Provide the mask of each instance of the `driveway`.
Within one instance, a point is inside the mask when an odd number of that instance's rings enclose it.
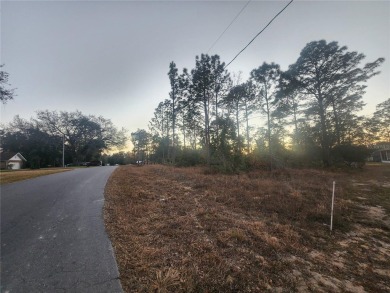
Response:
[[[102,210],[104,202],[104,189],[107,179],[116,167],[94,167],[64,172],[1,186],[1,292],[122,292],[118,271],[111,244],[105,231]]]

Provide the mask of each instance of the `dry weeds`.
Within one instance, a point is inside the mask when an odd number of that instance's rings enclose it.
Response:
[[[24,180],[47,175],[62,172],[71,170],[72,169],[67,169],[57,168],[55,169],[50,169],[28,170],[21,170],[5,171],[1,171],[0,174],[0,184],[5,184]]]
[[[319,170],[279,170],[271,173],[258,171],[237,175],[206,174],[202,168],[175,168],[155,165],[142,167],[128,166],[117,168],[106,186],[105,222],[114,247],[119,268],[122,285],[126,292],[362,292],[384,292],[390,290],[390,228],[389,224],[390,202],[390,190],[386,185],[390,180],[390,166],[368,166],[364,172],[327,172]],[[334,232],[330,235],[329,224],[332,180],[337,181]],[[363,188],[355,183],[365,184]]]

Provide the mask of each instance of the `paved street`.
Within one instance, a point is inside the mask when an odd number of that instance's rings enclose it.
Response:
[[[104,202],[104,188],[107,180],[115,167],[91,167],[46,176],[1,186],[1,292],[122,292],[118,276],[119,276],[111,244],[105,231],[102,213],[102,209]]]

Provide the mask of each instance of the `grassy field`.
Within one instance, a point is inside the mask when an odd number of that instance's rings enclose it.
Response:
[[[5,184],[33,178],[46,175],[72,170],[73,169],[66,168],[68,169],[58,168],[52,168],[48,169],[28,170],[11,170],[1,171],[0,174],[0,184]]]
[[[127,292],[365,292],[390,292],[390,165],[370,165],[361,170],[337,171],[333,172],[320,170],[281,170],[270,172],[257,171],[238,175],[205,174],[202,168],[178,168],[159,166],[124,166],[115,170],[106,187],[105,223],[114,247],[123,288]],[[332,185],[336,180],[336,190],[334,230],[331,234],[329,228]]]

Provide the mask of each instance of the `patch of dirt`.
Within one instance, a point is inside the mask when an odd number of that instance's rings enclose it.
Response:
[[[381,222],[388,226],[390,229],[390,220],[386,214],[386,213],[383,207],[379,206],[365,206],[367,214],[370,219],[376,220]]]

